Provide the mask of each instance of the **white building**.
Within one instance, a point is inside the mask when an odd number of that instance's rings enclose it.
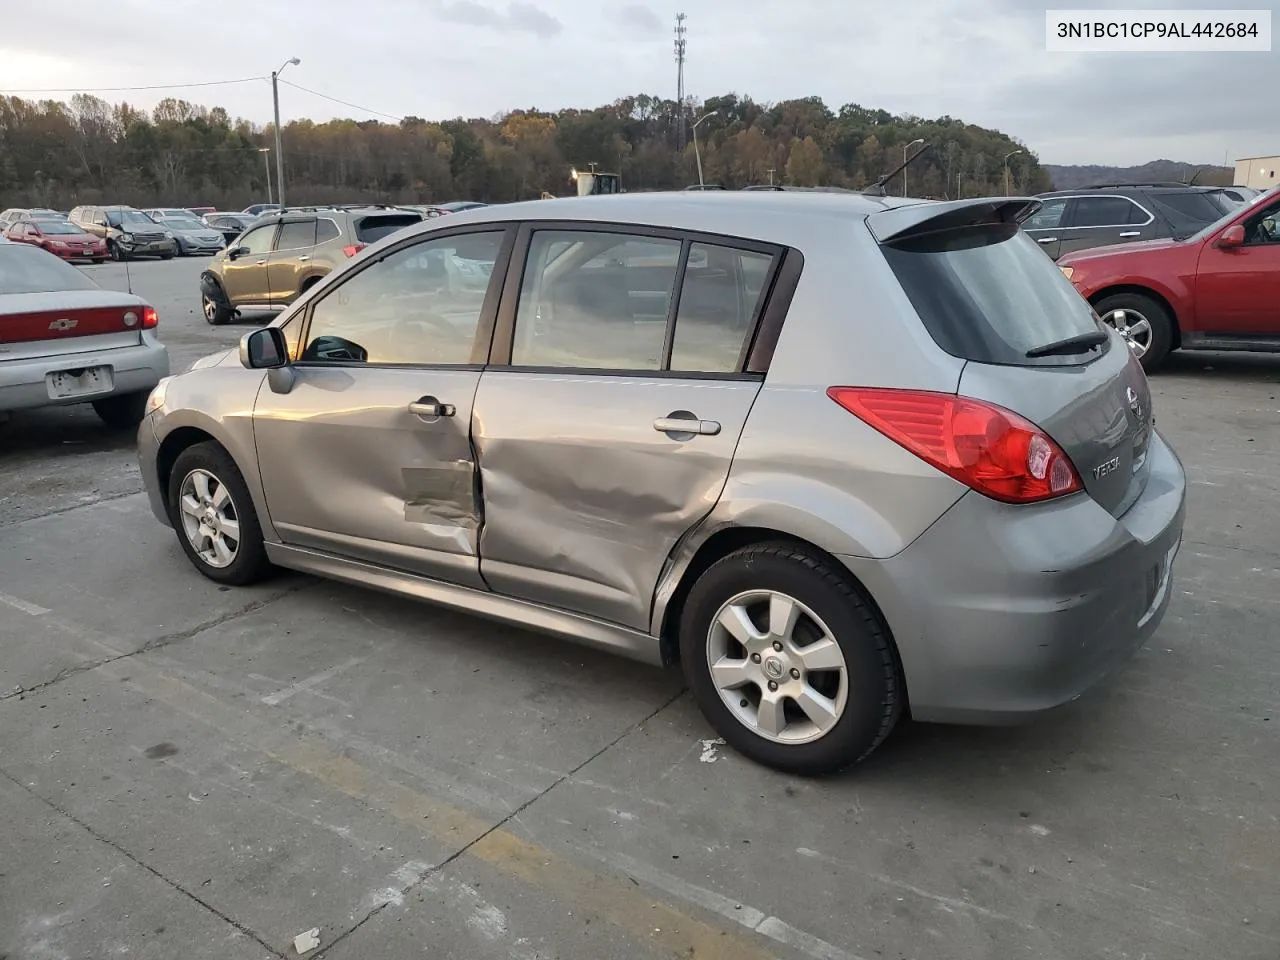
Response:
[[[1236,161],[1233,185],[1250,187],[1261,190],[1268,190],[1280,184],[1276,174],[1280,173],[1280,156],[1241,158]]]

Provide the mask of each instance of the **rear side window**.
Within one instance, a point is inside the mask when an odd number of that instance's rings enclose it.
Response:
[[[281,251],[308,248],[315,244],[316,232],[316,220],[306,220],[302,221],[286,222],[281,225],[280,231],[276,240],[275,249]]]
[[[322,218],[317,221],[316,234],[316,243],[319,244],[338,238],[340,234],[337,224],[331,220]]]
[[[1101,328],[1090,307],[1056,266],[1016,224],[978,226],[912,236],[881,246],[885,257],[932,338],[948,354],[974,362],[1023,366],[1079,364],[1100,356],[1098,351],[1028,358],[1027,353],[1077,336],[1096,334]]]
[[[422,216],[415,214],[397,214],[371,215],[359,219],[355,226],[357,240],[362,243],[371,244],[399,230],[422,221]]]
[[[1209,192],[1189,191],[1185,193],[1170,192],[1151,195],[1150,200],[1156,208],[1161,213],[1176,227],[1193,227],[1197,229],[1206,224],[1214,222],[1222,217],[1226,210],[1213,200]]]
[[[33,246],[15,244],[0,246],[0,294],[42,293],[75,290],[96,290],[98,286],[79,270],[53,255]]]
[[[677,313],[670,363],[671,370],[707,373],[735,373],[741,369],[745,344],[754,326],[773,258],[768,254],[694,242],[691,246]]]
[[[1124,197],[1110,197],[1103,196],[1080,198],[1076,200],[1072,218],[1072,227],[1100,227],[1136,224],[1144,223],[1149,219],[1147,214],[1130,200]]]

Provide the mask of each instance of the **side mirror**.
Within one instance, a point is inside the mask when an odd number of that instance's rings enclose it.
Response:
[[[241,338],[239,349],[240,362],[245,367],[251,369],[271,369],[285,367],[289,364],[288,347],[283,333],[279,327],[269,326],[249,332]]]
[[[233,260],[248,253],[249,251],[247,247],[243,246],[237,246],[228,251],[228,258]]]
[[[1220,248],[1228,249],[1240,247],[1244,244],[1245,238],[1245,232],[1242,225],[1237,224],[1229,227],[1220,235],[1215,245]]]

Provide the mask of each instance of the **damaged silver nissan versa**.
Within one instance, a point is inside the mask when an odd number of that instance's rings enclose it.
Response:
[[[1162,620],[1184,519],[1184,470],[1155,427],[1146,377],[1124,340],[1107,328],[1017,224],[1038,206],[1026,197],[927,202],[860,195],[777,191],[623,195],[495,206],[432,220],[385,238],[324,279],[268,327],[246,334],[238,351],[208,358],[156,387],[139,434],[141,467],[153,508],[203,575],[222,584],[250,584],[277,565],[425,600],[575,639],[656,664],[679,663],[710,724],[741,753],[779,769],[811,774],[839,769],[870,754],[907,710],[918,720],[991,723],[1029,717],[1074,699],[1136,651]]]

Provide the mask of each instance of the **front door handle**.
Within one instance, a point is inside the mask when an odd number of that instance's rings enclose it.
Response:
[[[1057,237],[1047,237],[1045,238],[1041,238],[1036,241],[1040,244],[1046,244],[1055,242],[1059,241]]]
[[[721,429],[721,424],[715,421],[676,417],[664,417],[655,420],[653,426],[656,431],[669,434],[692,434],[710,436],[718,435]]]
[[[418,400],[410,403],[407,408],[411,414],[423,418],[453,417],[457,411],[454,405],[442,403],[432,396],[424,396]]]
[[[268,262],[265,259],[261,259],[261,260],[254,261],[256,265],[264,265]]]
[[[1129,231],[1125,232],[1120,232],[1119,237],[1123,238],[1138,237],[1141,235],[1141,231]]]
[[[310,260],[310,257],[307,255],[303,255],[296,258],[298,262],[305,262]]]

